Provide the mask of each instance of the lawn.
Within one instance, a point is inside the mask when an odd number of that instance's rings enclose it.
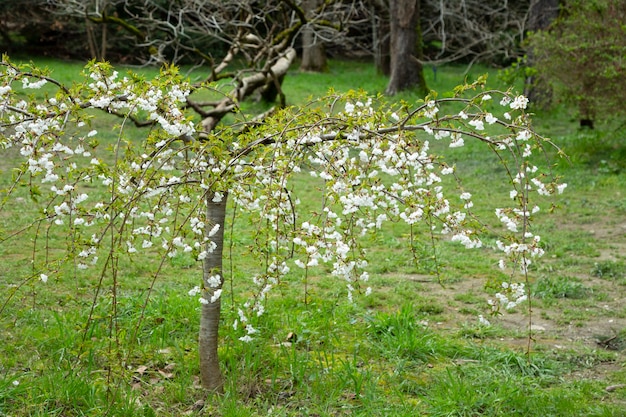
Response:
[[[158,259],[134,258],[120,262],[118,282],[76,270],[75,265],[58,265],[59,274],[46,284],[36,279],[25,280],[31,274],[35,248],[45,246],[52,259],[56,248],[72,243],[67,236],[51,235],[45,244],[30,234],[17,242],[6,235],[30,223],[39,213],[25,191],[4,205],[0,215],[0,255],[0,385],[0,416],[342,416],[626,416],[626,207],[626,129],[614,123],[599,124],[597,130],[581,130],[567,106],[535,115],[535,128],[564,150],[570,159],[554,159],[554,171],[569,183],[565,193],[554,199],[554,212],[540,212],[534,225],[547,253],[531,267],[529,280],[532,296],[529,302],[491,318],[487,301],[507,277],[497,269],[498,256],[491,246],[471,250],[443,241],[434,250],[427,240],[416,243],[415,255],[406,249],[408,229],[399,225],[382,230],[369,241],[372,294],[347,301],[345,285],[324,275],[324,269],[306,279],[306,298],[303,277],[293,273],[273,294],[256,326],[262,331],[252,343],[241,343],[231,324],[237,317],[237,309],[249,291],[249,279],[260,263],[251,254],[253,224],[244,215],[225,229],[229,243],[225,268],[230,278],[225,287],[220,353],[226,378],[225,395],[206,394],[199,386],[196,345],[200,306],[187,292],[200,281],[201,265],[185,253],[167,260],[157,281],[151,272]],[[384,91],[386,81],[370,64],[332,60],[328,74],[299,73],[295,68],[285,79],[284,90],[290,103],[302,103],[333,88],[338,91],[360,88],[374,94]],[[504,174],[495,157],[478,144],[471,143],[450,155],[477,203],[476,211],[499,223],[480,201],[491,202],[508,185],[496,179]],[[428,85],[443,98],[456,85],[487,70],[452,66],[426,72]],[[316,183],[303,174],[294,185],[305,208],[316,206]],[[68,84],[83,65],[49,60],[37,62],[51,68],[55,76]],[[11,184],[12,149],[0,155],[0,190]],[[102,132],[115,120],[99,116],[91,123]],[[407,92],[396,99],[415,104],[419,98]],[[500,87],[496,71],[490,71],[490,84]],[[481,325],[479,315],[485,316],[492,325]],[[141,140],[141,130],[132,132],[133,140]]]

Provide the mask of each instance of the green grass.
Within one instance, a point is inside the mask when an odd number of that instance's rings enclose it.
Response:
[[[261,335],[249,345],[241,343],[232,325],[258,262],[250,257],[250,228],[254,226],[243,216],[233,225],[233,262],[227,258],[224,270],[231,271],[235,294],[224,294],[220,353],[227,384],[224,396],[212,396],[199,388],[196,346],[200,307],[186,292],[199,281],[200,267],[189,257],[180,255],[168,261],[154,285],[151,276],[157,258],[121,261],[119,283],[105,275],[99,298],[93,303],[98,277],[65,264],[47,285],[30,278],[32,250],[44,244],[31,234],[0,246],[1,304],[15,290],[0,319],[0,416],[178,416],[182,415],[257,416],[344,416],[621,416],[626,405],[626,388],[607,392],[605,387],[626,384],[624,339],[626,311],[622,301],[626,293],[626,191],[624,130],[600,126],[599,132],[579,131],[565,109],[536,115],[536,126],[569,154],[571,162],[559,161],[554,169],[570,186],[556,202],[555,215],[541,211],[535,224],[548,254],[531,268],[532,316],[528,317],[527,303],[494,319],[488,316],[487,300],[506,276],[497,269],[497,254],[489,247],[471,252],[442,241],[434,251],[427,241],[418,243],[416,260],[407,248],[409,231],[397,224],[367,239],[374,293],[348,304],[344,285],[324,276],[324,269],[309,278],[307,304],[303,303],[302,277],[293,272],[275,291],[262,317],[255,319]],[[290,73],[283,86],[291,103],[301,103],[332,88],[342,91],[358,87],[373,93],[383,92],[387,81],[366,63],[333,61],[326,74]],[[485,200],[492,204],[506,184],[494,185],[493,178],[503,173],[495,157],[478,145],[470,143],[451,154],[475,199],[478,214],[490,216]],[[38,212],[22,189],[0,217],[3,229],[24,225]],[[465,79],[464,67],[448,67],[426,73],[429,86],[443,94]],[[53,75],[69,83],[83,65],[48,60],[39,62],[53,69]],[[313,182],[303,174],[294,184],[306,208],[317,204]],[[529,319],[545,330],[534,330],[531,355],[527,355]],[[11,181],[7,160],[0,162],[2,188]],[[98,117],[91,122],[98,130],[106,130],[112,119]],[[50,236],[49,246],[66,245],[68,236]],[[478,324],[478,313],[493,321],[490,328]],[[420,100],[410,92],[399,97],[409,103]],[[137,141],[143,133],[131,130]],[[485,69],[473,68],[475,76]]]

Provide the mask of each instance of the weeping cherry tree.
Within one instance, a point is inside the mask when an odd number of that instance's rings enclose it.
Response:
[[[37,67],[13,64],[4,56],[0,68],[0,150],[14,168],[12,184],[1,191],[1,211],[25,186],[39,208],[39,217],[22,230],[8,227],[0,231],[0,245],[17,245],[28,230],[44,242],[54,231],[68,235],[68,246],[64,247],[35,246],[31,273],[20,282],[42,284],[61,272],[63,263],[74,263],[78,269],[92,270],[92,276],[124,279],[117,266],[120,258],[152,253],[162,260],[154,266],[154,280],[159,279],[163,262],[179,253],[190,253],[203,267],[189,302],[201,305],[198,353],[202,385],[211,391],[224,389],[218,354],[220,310],[227,277],[222,267],[226,219],[243,212],[255,219],[250,234],[256,244],[252,253],[262,264],[261,272],[249,277],[254,290],[250,299],[239,308],[236,323],[243,344],[258,336],[255,318],[262,315],[273,290],[291,274],[305,275],[322,266],[329,270],[328,278],[344,281],[347,300],[370,293],[368,256],[363,240],[392,223],[403,223],[412,231],[423,223],[430,232],[466,248],[481,248],[480,223],[472,211],[473,199],[457,174],[457,167],[443,158],[469,141],[478,141],[506,167],[504,176],[490,180],[505,185],[507,205],[492,208],[504,226],[495,247],[502,252],[501,268],[524,277],[533,258],[543,255],[539,238],[531,229],[532,217],[539,209],[536,196],[561,192],[564,187],[548,172],[536,166],[534,154],[553,144],[532,130],[524,96],[483,88],[484,80],[457,88],[455,97],[438,99],[434,94],[417,103],[389,104],[381,97],[355,92],[329,94],[302,106],[286,107],[235,123],[215,123],[207,112],[200,121],[194,110],[194,94],[222,91],[217,83],[190,84],[171,66],[151,80],[136,74],[121,75],[107,64],[89,63],[81,79],[68,87]],[[313,211],[303,211],[291,185],[295,176],[312,176],[318,189],[320,205]],[[118,115],[118,123],[112,127],[116,140],[103,139],[104,134],[89,127],[99,111]],[[507,286],[492,304],[495,311],[527,296],[522,286]],[[124,133],[130,124],[147,126],[142,141],[129,141]],[[0,310],[4,313],[19,285],[10,290]],[[234,92],[229,97],[228,111],[238,110]],[[44,86],[45,94],[28,94]]]

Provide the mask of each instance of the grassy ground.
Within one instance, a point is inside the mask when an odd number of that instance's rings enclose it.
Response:
[[[186,292],[199,282],[199,265],[183,254],[170,260],[161,279],[152,286],[149,259],[124,263],[114,318],[111,313],[112,298],[108,290],[93,304],[98,277],[72,271],[46,286],[33,281],[19,287],[0,317],[0,416],[170,416],[191,415],[224,416],[265,415],[288,416],[626,416],[626,224],[626,131],[607,124],[596,131],[580,131],[566,109],[536,115],[537,130],[553,138],[570,156],[570,163],[561,160],[554,168],[569,184],[553,215],[540,214],[537,226],[548,254],[532,269],[532,315],[526,304],[493,320],[490,327],[479,326],[477,316],[488,312],[486,300],[494,290],[486,285],[499,279],[495,253],[488,248],[470,251],[443,243],[438,249],[440,277],[433,277],[432,249],[425,245],[418,265],[404,248],[407,230],[387,230],[371,240],[373,295],[347,304],[343,286],[321,275],[310,277],[308,303],[304,304],[301,277],[295,276],[275,293],[258,325],[262,335],[251,344],[241,344],[231,327],[223,325],[221,355],[227,383],[225,396],[211,396],[199,388],[196,346],[199,309]],[[293,104],[335,89],[361,88],[380,93],[387,82],[371,66],[352,62],[332,62],[329,74],[291,73],[285,80],[284,90]],[[454,156],[476,201],[493,198],[495,176],[502,172],[492,156],[470,143]],[[29,270],[33,241],[0,245],[0,303],[22,283]],[[236,290],[245,296],[247,278],[257,264],[247,256],[246,219],[236,222],[233,231],[233,263],[226,261]],[[427,72],[429,86],[443,94],[465,79],[464,68],[449,67]],[[14,201],[0,217],[3,230],[26,222],[35,212],[27,199]],[[46,61],[58,78],[70,81],[81,65]],[[233,323],[239,299],[230,293],[224,297],[224,323]],[[295,188],[303,190],[301,199],[316,199],[311,181],[303,176]],[[0,163],[2,187],[8,183],[10,154],[4,153]],[[414,103],[418,98],[408,93],[400,98]],[[53,244],[66,244],[66,237],[56,236]],[[119,331],[111,332],[113,320]]]

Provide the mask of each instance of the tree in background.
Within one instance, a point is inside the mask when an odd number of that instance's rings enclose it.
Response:
[[[529,69],[530,74],[525,78],[525,94],[529,99],[532,104],[542,107],[547,107],[551,104],[552,98],[552,94],[551,87],[545,83],[545,79],[536,76],[535,72],[532,68],[534,64],[534,54],[532,48],[527,48],[525,67]],[[529,9],[527,30],[533,33],[542,30],[546,30],[554,20],[556,20],[559,14],[559,0],[533,0]]]
[[[525,37],[531,0],[510,1],[492,0],[420,0],[420,13],[421,43],[423,50],[422,65],[441,65],[454,62],[471,65],[478,62],[494,66],[506,66],[523,55],[524,49],[522,43]],[[373,56],[378,69],[381,73],[388,74],[388,60],[391,49],[389,45],[389,0],[369,0],[369,12],[367,21],[352,21],[351,25],[360,25],[359,33],[367,32],[369,25],[371,35],[361,41],[359,51],[369,51],[369,55]]]
[[[535,33],[530,39],[530,47],[533,52],[533,63],[538,75],[550,85],[561,99],[573,102],[577,106],[581,126],[593,127],[594,120],[610,118],[623,112],[622,104],[626,96],[626,85],[623,81],[626,74],[626,64],[623,59],[626,54],[626,1],[597,0],[592,2],[579,0],[571,0],[564,4],[560,17],[546,30]]]
[[[371,53],[374,59],[374,63],[378,72],[386,76],[390,76],[390,28],[389,5],[387,0],[372,0],[369,5],[371,18],[369,23],[371,27]]]
[[[390,65],[389,72],[391,79],[387,92],[391,94],[411,86],[423,91],[427,91],[423,73],[423,65],[439,65],[452,62],[462,62],[471,65],[478,62],[500,66],[507,65],[524,54],[521,43],[524,38],[530,1],[511,2],[470,0],[461,2],[446,0],[392,1],[388,2],[378,0],[372,2],[372,20],[374,28],[372,39],[377,68],[383,73],[387,73],[385,51],[390,55]]]
[[[199,55],[195,49],[209,55],[221,55],[229,48],[223,44],[231,37],[221,38],[218,28],[229,22],[223,18],[237,21],[236,1],[212,2],[189,0],[172,2],[139,0],[30,0],[3,2],[0,7],[3,17],[0,21],[0,38],[6,46],[18,42],[23,50],[25,36],[31,45],[41,44],[41,40],[56,36],[53,46],[38,51],[76,58],[95,57],[124,62],[159,62],[198,61]],[[420,20],[424,51],[423,61],[436,66],[447,62],[482,63],[505,65],[524,54],[520,44],[524,37],[531,0],[504,2],[496,0],[421,0]],[[323,45],[336,56],[375,56],[384,74],[389,55],[389,0],[337,0],[329,1],[307,0],[283,2],[240,2],[242,11],[268,13],[268,25],[298,24],[302,17],[298,13],[283,21],[274,19],[291,6],[307,14],[307,23],[302,26],[302,37],[295,42],[302,45],[305,58],[308,45]],[[37,19],[31,19],[34,11]]]
[[[390,23],[390,80],[385,92],[391,96],[406,89],[414,89],[424,97],[428,92],[421,62],[423,58],[420,22],[420,0],[391,0],[389,9]]]
[[[327,64],[326,53],[324,43],[324,37],[319,34],[314,28],[311,19],[321,15],[317,11],[324,3],[320,0],[304,0],[302,7],[306,14],[309,21],[304,27],[302,31],[302,55],[300,69],[304,71],[322,72],[327,70]]]
[[[230,51],[237,50],[250,66],[261,65],[258,61],[267,55],[254,53],[260,49],[258,44],[270,39],[265,46],[270,49],[281,45],[279,53],[292,46],[295,35],[306,22],[302,10],[291,4],[278,1],[264,2],[227,0],[218,2],[209,2],[198,0],[186,0],[173,2],[140,0],[52,0],[47,2],[54,15],[68,19],[87,19],[93,23],[107,26],[134,47],[134,57],[145,64],[182,63],[212,66]],[[241,37],[244,32],[249,36],[246,40]],[[274,38],[280,33],[284,35],[279,39]],[[102,38],[93,43],[102,43]],[[299,12],[291,15],[293,11]]]
[[[87,49],[83,40],[83,28],[80,21],[57,19],[46,10],[46,4],[40,0],[32,0],[12,1],[0,1],[0,51],[14,53],[25,53],[66,58],[80,58],[86,55]]]
[[[349,39],[346,34],[351,22],[364,17],[356,17],[361,11],[362,5],[360,0],[330,1],[309,0],[296,2],[275,0],[263,2],[249,0],[243,1],[230,0],[217,2],[208,2],[200,0],[184,0],[175,2],[144,0],[50,0],[45,3],[52,5],[51,11],[56,15],[72,19],[86,19],[92,24],[101,24],[112,30],[107,39],[113,35],[117,38],[125,37],[126,42],[139,47],[133,56],[147,64],[176,63],[190,63],[209,66],[227,52],[240,31],[244,30],[255,36],[257,40],[248,39],[248,43],[269,40],[269,35],[285,31],[296,34],[289,37],[289,47],[303,46],[303,70],[316,70],[325,68],[324,44],[343,44],[349,49]],[[88,38],[91,49],[105,43],[104,34],[97,40],[97,32],[92,29]],[[274,39],[270,43],[277,44],[281,39]],[[252,55],[247,61],[255,62]],[[255,14],[255,19],[245,20]]]
[[[425,58],[431,64],[440,65],[444,63],[459,62],[471,64],[477,62],[498,66],[507,65],[524,53],[521,43],[524,38],[527,17],[531,0],[508,1],[494,0],[421,0],[421,24]]]

